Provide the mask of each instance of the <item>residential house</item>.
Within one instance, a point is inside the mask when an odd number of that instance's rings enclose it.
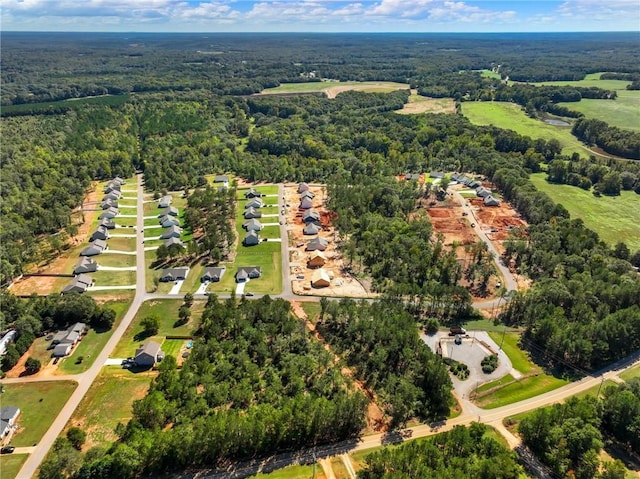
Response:
[[[310,256],[309,261],[308,259],[307,266],[310,268],[315,268],[322,267],[326,263],[327,259],[326,255],[320,251],[314,251]]]
[[[120,192],[121,188],[121,185],[111,181],[105,186],[104,191],[106,194],[110,193],[114,191],[116,191]]]
[[[298,184],[297,193],[302,193],[306,191],[309,191],[309,185],[305,182],[303,182]]]
[[[499,206],[500,204],[500,200],[491,195],[490,195],[484,198],[484,205],[487,206]]]
[[[136,366],[147,367],[151,367],[164,358],[164,353],[161,349],[160,344],[154,341],[147,341],[144,345],[136,350],[134,357],[134,362]]]
[[[62,357],[67,355],[73,347],[76,344],[81,340],[87,328],[85,323],[78,322],[70,326],[67,330],[59,331],[55,334],[52,340],[51,345],[54,349],[53,353],[54,357]]]
[[[95,272],[98,268],[98,264],[92,259],[88,257],[84,256],[79,258],[79,262],[75,265],[73,273],[75,275],[86,273]]]
[[[160,237],[160,239],[176,238],[180,238],[182,231],[180,227],[175,225],[171,226],[170,226],[163,231]]]
[[[109,238],[109,233],[107,228],[103,226],[98,226],[98,227],[92,234],[90,238],[90,241],[101,240],[105,240]]]
[[[306,249],[308,251],[314,251],[318,250],[323,251],[327,248],[328,244],[328,241],[320,237],[316,237],[308,243],[307,242]]]
[[[306,223],[315,223],[319,225],[320,223],[320,214],[317,212],[310,209],[304,212],[303,217],[303,222]]]
[[[94,256],[100,254],[107,249],[107,244],[105,240],[95,239],[90,245],[85,248],[80,252],[80,256]]]
[[[249,231],[245,237],[242,243],[246,246],[251,246],[256,245],[260,242],[258,234],[254,231]]]
[[[241,267],[237,269],[236,276],[236,281],[238,283],[247,281],[249,279],[256,279],[261,277],[261,267],[252,266],[250,267]]]
[[[228,188],[229,182],[229,177],[226,175],[216,175],[214,178],[214,183],[223,183],[223,188]]]
[[[179,215],[179,211],[176,207],[170,206],[169,206],[163,213],[158,216],[168,215],[176,217]]]
[[[258,210],[252,207],[250,207],[245,210],[243,215],[245,219],[259,218],[262,217],[262,213]]]
[[[118,208],[118,202],[114,200],[110,199],[108,199],[101,202],[101,209],[105,210],[111,208]]]
[[[311,209],[313,205],[312,200],[309,198],[303,198],[300,203],[300,204],[299,208],[304,210],[309,209]]]
[[[124,180],[118,176],[117,176],[111,181],[114,182],[116,184],[121,185],[125,184],[125,180]]]
[[[0,440],[4,439],[10,433],[12,428],[15,426],[17,419],[20,414],[20,409],[15,406],[5,406],[0,409]]]
[[[8,332],[0,339],[0,356],[4,355],[6,351],[8,345],[12,343],[17,334],[17,330],[12,330]]]
[[[167,248],[172,246],[174,245],[178,245],[184,247],[184,245],[182,241],[178,238],[172,237],[164,241],[164,244]]]
[[[322,228],[315,223],[308,223],[303,229],[303,234],[306,235],[314,235],[318,234],[321,229]]]
[[[57,345],[53,348],[53,352],[52,354],[54,358],[58,358],[68,356],[71,351],[73,347],[73,344],[67,343],[62,343]]]
[[[255,232],[259,231],[263,229],[263,226],[258,219],[250,219],[246,220],[243,224],[243,228],[247,231],[255,231]]]
[[[430,173],[430,177],[433,178],[438,179],[442,179],[444,176],[444,172],[438,171],[431,171]]]
[[[167,208],[171,205],[172,201],[172,196],[170,195],[166,195],[159,199],[158,206],[158,208]]]
[[[100,226],[102,226],[108,229],[115,229],[116,225],[115,222],[114,222],[109,219],[105,218],[103,219],[102,219],[99,225]]]
[[[83,274],[79,274],[73,278],[71,282],[62,290],[62,294],[72,293],[73,292],[84,293],[93,283],[93,279],[89,275]]]
[[[471,180],[468,185],[471,188],[475,188],[473,189],[480,187],[478,186],[482,186],[480,182],[476,180]]]
[[[315,196],[316,195],[309,190],[306,191],[300,194],[300,199],[309,198],[309,199],[313,199]]]
[[[114,207],[110,207],[102,212],[99,216],[98,218],[102,220],[103,219],[112,219],[118,215],[119,214],[119,210],[118,209]]]
[[[405,176],[405,180],[410,181],[419,181],[421,176],[421,174],[419,173],[406,173]]]
[[[116,201],[120,199],[122,195],[122,193],[118,190],[113,190],[104,196],[102,200],[105,201],[109,200]]]
[[[181,267],[177,268],[167,268],[163,269],[161,274],[160,281],[165,282],[171,282],[180,280],[184,280],[188,274],[189,268],[185,267]]]
[[[159,221],[162,227],[164,228],[168,228],[172,226],[179,226],[180,222],[178,218],[174,216],[169,215],[165,215],[161,217],[160,217]]]
[[[482,186],[476,188],[476,195],[479,197],[486,198],[484,197],[490,196],[492,195],[492,191]]]
[[[326,270],[322,268],[318,268],[313,274],[311,279],[311,283],[312,287],[317,288],[328,287],[331,280]]]
[[[217,282],[221,280],[226,270],[226,267],[207,267],[202,277],[201,278],[201,282]]]
[[[262,195],[259,191],[254,189],[255,188],[250,188],[244,195],[246,199],[258,198],[262,196]]]
[[[264,203],[261,198],[253,198],[245,204],[245,209],[252,208],[260,208],[264,206]]]

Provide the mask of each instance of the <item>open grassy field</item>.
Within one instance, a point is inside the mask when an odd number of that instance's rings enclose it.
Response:
[[[151,379],[157,374],[152,371],[137,373],[115,366],[104,367],[80,403],[66,427],[79,425],[87,434],[86,449],[96,445],[107,446],[116,440],[114,430],[119,422],[126,423],[131,418],[133,401],[144,396],[148,389]]]
[[[540,190],[548,194],[555,202],[563,205],[574,218],[581,218],[586,226],[598,233],[601,238],[612,245],[620,241],[624,241],[632,251],[640,249],[640,196],[632,191],[622,191],[620,196],[614,197],[604,196],[597,198],[592,193],[573,186],[552,184],[547,182],[545,172],[530,175],[531,182]]]
[[[408,101],[401,110],[397,110],[394,112],[400,114],[439,113],[456,113],[455,102],[452,98],[431,98],[415,94],[411,94],[408,99]]]
[[[301,302],[300,305],[307,315],[308,319],[314,323],[319,317],[321,311],[321,307],[319,303],[315,302]]]
[[[501,75],[492,71],[487,69],[479,70],[479,73],[480,71],[482,77],[491,78],[500,80],[501,79]]]
[[[599,392],[601,397],[602,394],[607,387],[611,386],[615,386],[618,384],[614,381],[610,380],[605,380],[604,382],[575,395],[575,397],[582,398],[589,396],[593,396],[595,397]]]
[[[481,407],[487,409],[492,409],[524,400],[550,391],[556,389],[569,383],[569,381],[557,378],[544,374],[540,374],[536,376],[530,376],[513,382],[504,386],[490,394],[481,397],[476,400],[476,404]]]
[[[44,381],[39,382],[16,384],[5,384],[2,396],[2,406],[18,406],[21,411],[18,421],[20,428],[10,444],[17,447],[32,446],[39,442],[75,389],[78,384],[74,381]]]
[[[468,330],[473,330],[492,331],[501,333],[504,329],[504,325],[500,324],[494,324],[493,320],[487,319],[483,319],[479,320],[468,321],[464,322],[464,327]],[[514,332],[518,329],[508,327],[506,329],[507,332]]]
[[[95,257],[95,261],[100,265],[110,267],[127,267],[136,266],[136,255],[116,254],[102,254]],[[71,267],[71,271],[73,271],[73,264]],[[93,272],[89,274],[93,276]]]
[[[249,478],[250,479],[327,479],[320,465],[316,464],[317,465],[299,465],[291,466],[268,473],[260,473]]]
[[[586,157],[594,153],[589,150],[576,138],[571,133],[571,128],[551,125],[539,120],[530,118],[522,111],[522,107],[513,103],[503,102],[463,102],[461,106],[463,114],[473,123],[479,125],[493,125],[500,128],[512,130],[522,135],[529,136],[534,139],[542,138],[546,140],[557,139],[563,147],[562,153],[569,155],[575,152]]]
[[[4,455],[0,456],[0,473],[3,479],[13,479],[15,478],[28,457],[28,454],[12,454],[10,455]]]
[[[100,353],[126,313],[131,301],[110,301],[104,305],[116,311],[116,319],[113,326],[110,330],[97,332],[96,330],[90,329],[83,339],[74,349],[71,356],[62,360],[57,367],[65,374],[78,374],[83,372],[90,368],[94,361],[96,356]],[[82,361],[78,363],[78,358],[82,356]]]
[[[90,274],[95,282],[95,286],[115,286],[136,285],[136,271],[98,271]]]
[[[618,97],[614,100],[588,99],[583,99],[579,102],[558,103],[560,105],[582,113],[588,118],[598,119],[604,121],[609,125],[631,130],[640,131],[640,91],[619,90]]]
[[[138,311],[134,319],[110,356],[116,358],[122,358],[132,356],[139,345],[150,339],[162,343],[167,335],[183,335],[188,336],[197,328],[205,303],[204,301],[195,301],[191,307],[192,315],[189,322],[183,325],[175,326],[178,316],[179,307],[183,304],[182,300],[156,300],[144,302]],[[142,337],[143,329],[141,325],[142,319],[148,316],[154,316],[158,319],[160,324],[158,334],[150,337]]]
[[[528,374],[540,371],[540,368],[532,362],[527,352],[520,349],[518,345],[520,338],[520,334],[518,333],[508,332],[504,334],[504,342],[503,339],[503,334],[500,332],[489,332],[490,337],[500,346],[501,345],[504,352],[506,353],[510,360],[514,369],[515,369],[523,374]]]
[[[583,80],[571,81],[551,81],[530,83],[533,85],[539,86],[548,85],[566,86],[589,87],[596,87],[609,90],[624,90],[630,82],[622,80],[601,80],[600,77],[603,72],[595,72],[597,73],[587,74]]]
[[[261,94],[303,93],[318,92],[334,89],[340,89],[341,91],[354,90],[369,92],[380,92],[384,93],[402,89],[409,89],[409,84],[390,82],[367,82],[349,81],[345,82],[335,81],[322,81],[320,82],[294,83],[286,83],[276,87],[263,90]],[[331,98],[330,92],[328,92]]]
[[[621,378],[626,381],[628,381],[634,378],[640,378],[640,365],[636,365],[636,366],[620,374],[620,378]]]

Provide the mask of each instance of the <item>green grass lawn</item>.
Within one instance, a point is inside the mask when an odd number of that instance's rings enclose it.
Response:
[[[118,216],[114,219],[115,224],[123,227],[118,227],[113,230],[114,233],[121,234],[127,234],[136,231],[132,228],[128,228],[131,227],[136,226],[137,222],[137,218],[122,217]]]
[[[623,380],[628,381],[634,378],[640,378],[640,365],[637,365],[632,368],[631,368],[619,375]]]
[[[578,102],[559,103],[559,105],[564,106],[572,110],[583,113],[585,117],[597,119],[604,121],[610,125],[633,130],[640,131],[640,91],[634,91],[620,90],[618,93],[618,98],[614,100],[592,99],[583,99]]]
[[[482,319],[478,320],[468,321],[464,322],[464,327],[468,330],[474,330],[491,331],[503,333],[504,325],[500,324],[494,324],[493,320],[487,319]],[[518,329],[507,327],[506,330],[508,332],[514,332]]]
[[[358,90],[372,92],[389,92],[401,89],[409,89],[409,84],[390,82],[368,82],[348,81],[344,82],[334,81],[323,81],[321,82],[293,83],[284,83],[277,87],[265,89],[260,93],[264,94],[285,93],[301,93],[321,91],[336,86],[354,86]]]
[[[171,206],[175,207],[179,209],[180,213],[182,213],[187,204],[187,199],[182,196],[184,192],[180,191],[178,192],[169,192],[168,194],[172,196]],[[156,215],[156,216],[166,211],[166,208],[158,208],[158,202],[159,201],[155,200],[151,202],[145,202],[143,205],[143,210],[144,216]],[[149,197],[144,199],[147,201],[151,199],[151,197]]]
[[[96,356],[98,356],[124,316],[130,305],[130,301],[109,301],[103,305],[110,308],[116,312],[116,320],[112,328],[107,331],[97,332],[93,329],[90,329],[83,339],[74,349],[71,356],[62,360],[59,364],[58,368],[66,374],[78,374],[83,372],[90,368],[94,361]],[[81,355],[83,358],[82,363],[77,361]]]
[[[95,286],[115,286],[136,285],[136,271],[98,271],[90,274],[95,282]]]
[[[119,422],[126,424],[131,417],[133,401],[142,397],[146,394],[151,380],[157,374],[153,371],[147,371],[136,373],[114,366],[104,367],[80,403],[66,427],[79,425],[87,434],[86,449],[96,445],[109,446],[117,439],[114,430]]]
[[[4,391],[0,397],[3,406],[18,406],[21,411],[18,421],[20,428],[11,441],[11,445],[18,447],[32,446],[39,442],[75,389],[78,384],[74,381],[46,381],[42,382],[15,384],[4,384]]]
[[[581,398],[581,399],[587,396],[596,396],[600,392],[601,397],[605,389],[610,386],[617,386],[617,382],[610,380],[605,380],[604,382],[575,395],[575,397]]]
[[[177,359],[179,355],[181,349],[183,345],[186,341],[185,340],[171,339],[166,339],[162,344],[162,351],[167,355],[172,355]]]
[[[598,233],[600,238],[612,245],[620,241],[624,241],[632,251],[640,249],[640,196],[632,191],[622,191],[620,196],[612,197],[602,196],[597,198],[592,193],[573,186],[552,184],[547,182],[545,172],[530,175],[531,182],[540,190],[548,194],[555,202],[563,205],[574,218],[581,218],[587,227]]]
[[[494,332],[489,332],[490,337],[495,341],[498,346],[502,345],[502,348],[509,358],[512,364],[513,368],[525,375],[540,371],[540,368],[532,362],[527,352],[519,348],[520,333],[508,332],[504,335],[504,342],[502,332]]]
[[[94,258],[96,262],[100,265],[111,267],[127,267],[136,266],[136,255],[114,254],[102,254]],[[94,272],[89,275],[93,276]],[[74,270],[72,266],[71,271]]]
[[[136,252],[136,238],[128,238],[116,237],[114,238],[110,238],[107,240],[108,248],[111,250],[116,250]]]
[[[500,80],[501,79],[501,75],[490,70],[484,69],[483,70],[479,70],[481,74],[482,77],[491,78]]]
[[[155,300],[144,302],[140,308],[134,319],[110,356],[116,358],[130,357],[134,354],[136,349],[148,339],[152,339],[160,343],[164,341],[166,335],[190,335],[198,326],[205,303],[204,301],[195,301],[191,308],[192,314],[190,321],[186,324],[174,328],[174,324],[178,319],[178,313],[179,307],[183,304],[182,300]],[[160,325],[159,330],[157,335],[147,338],[135,337],[141,333],[143,329],[140,323],[146,316],[154,316],[158,318]]]
[[[315,323],[319,316],[321,311],[321,307],[319,303],[315,302],[301,302],[300,305],[307,315],[308,319]]]
[[[12,454],[10,455],[4,455],[0,456],[0,472],[3,479],[13,479],[16,477],[22,466],[26,461],[29,455],[27,454]]]
[[[479,125],[493,125],[499,128],[508,129],[535,139],[541,138],[546,140],[557,139],[561,144],[563,154],[570,155],[575,152],[586,157],[592,154],[577,138],[572,135],[570,126],[564,127],[551,125],[539,120],[530,118],[522,111],[522,107],[514,103],[502,102],[462,102],[462,113],[473,123]]]
[[[245,194],[249,189],[253,188],[259,192],[264,195],[278,195],[278,185],[270,184],[258,184],[251,187],[240,188],[236,190],[236,198],[239,200],[246,201]],[[266,203],[275,202],[277,203],[277,197],[270,197],[262,198]]]
[[[298,465],[290,466],[268,473],[260,473],[249,478],[250,479],[308,479],[326,479],[321,466],[318,464],[314,465]]]
[[[481,407],[487,409],[492,409],[524,400],[547,392],[556,389],[569,383],[569,381],[556,378],[545,374],[541,374],[536,376],[532,376],[518,380],[499,389],[492,393],[477,399],[476,404]]]
[[[501,378],[482,385],[478,387],[475,391],[475,393],[482,393],[494,388],[500,386],[507,384],[515,380],[511,374],[507,374],[507,375]]]

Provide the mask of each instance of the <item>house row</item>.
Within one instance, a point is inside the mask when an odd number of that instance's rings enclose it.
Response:
[[[104,191],[107,194],[113,192],[111,191],[116,191],[120,192],[121,188],[121,187],[125,182],[124,180],[119,177],[116,177],[113,179],[105,186]]]
[[[462,175],[454,174],[450,176],[452,180],[457,182],[474,189],[479,187],[482,186],[480,182],[480,181],[470,178],[464,176]]]
[[[68,355],[71,350],[82,338],[87,329],[86,324],[79,322],[71,326],[66,330],[57,332],[54,336],[51,343],[53,350],[53,357],[63,357]]]

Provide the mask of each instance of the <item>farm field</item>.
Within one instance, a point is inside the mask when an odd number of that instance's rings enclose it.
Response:
[[[21,411],[18,421],[20,428],[11,441],[11,445],[18,447],[32,446],[39,442],[77,386],[76,381],[45,381],[39,382],[16,384],[5,384],[2,396],[2,406],[12,405],[19,407]]]
[[[80,427],[87,433],[86,450],[94,446],[107,446],[115,441],[116,437],[114,430],[119,422],[126,424],[131,417],[133,401],[141,398],[147,393],[151,379],[157,374],[152,371],[135,373],[117,366],[104,367],[93,383],[69,421],[67,427],[76,426]]]
[[[439,113],[455,113],[456,109],[454,100],[451,98],[431,98],[412,93],[409,97],[408,101],[401,110],[395,110],[395,113],[402,114]]]
[[[601,196],[596,198],[592,193],[573,186],[547,183],[545,173],[530,174],[530,179],[536,188],[546,193],[557,203],[561,204],[568,210],[572,217],[582,219],[587,227],[598,233],[600,238],[612,245],[623,240],[632,251],[640,250],[640,196],[632,191],[622,191],[620,196],[614,197]]]
[[[8,455],[4,455],[0,456],[0,470],[3,479],[12,479],[16,477],[22,466],[28,457],[28,454],[14,454]]]
[[[546,85],[567,86],[586,87],[584,88],[593,87],[597,87],[609,90],[624,90],[630,82],[623,80],[601,80],[600,77],[604,72],[595,72],[597,73],[587,74],[583,80],[569,81],[558,81],[536,82],[530,84],[540,86]]]
[[[570,155],[575,152],[587,157],[593,153],[571,134],[570,127],[558,127],[530,118],[522,111],[522,107],[513,103],[503,102],[463,102],[461,106],[463,114],[475,125],[493,125],[500,128],[508,129],[535,139],[541,138],[547,140],[556,139],[562,144],[562,154]]]
[[[403,89],[410,89],[408,84],[392,82],[375,82],[371,81],[367,82],[347,81],[349,82],[329,81],[322,81],[320,82],[292,83],[282,84],[280,86],[263,90],[260,95],[295,93],[301,93],[322,92],[326,93],[329,98],[335,98],[336,95],[344,91],[353,90],[376,93],[385,93]]]
[[[195,301],[191,307],[192,315],[188,323],[178,326],[174,325],[178,319],[178,313],[179,307],[183,304],[183,300],[156,300],[152,301],[147,301],[143,303],[132,322],[110,356],[116,358],[122,358],[132,356],[138,346],[148,340],[152,340],[162,343],[167,335],[180,335],[189,336],[195,330],[197,326],[204,307],[204,301]],[[158,334],[150,337],[142,337],[143,329],[141,325],[141,320],[148,316],[155,316],[160,322]]]
[[[619,97],[614,100],[588,99],[583,99],[579,102],[558,103],[560,105],[582,113],[588,118],[598,119],[604,121],[610,125],[626,129],[640,131],[640,91],[635,91],[621,90],[617,92]]]

